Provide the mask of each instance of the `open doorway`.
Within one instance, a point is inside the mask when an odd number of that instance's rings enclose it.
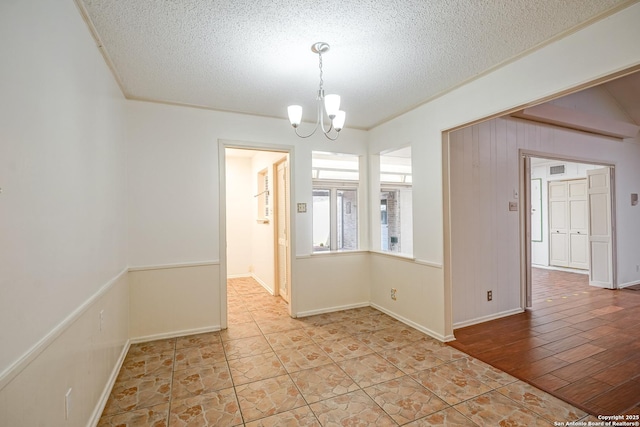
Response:
[[[614,168],[610,165],[553,156],[533,155],[523,151],[522,156],[523,163],[521,185],[524,190],[525,207],[522,211],[525,243],[525,283],[526,307],[532,307],[535,284],[544,286],[545,277],[552,277],[540,270],[561,271],[574,274],[588,274],[588,285],[611,289],[615,288],[615,236],[613,230],[615,214],[614,196]]]
[[[245,147],[227,147],[220,153],[224,155],[224,165],[225,213],[223,223],[225,240],[223,261],[225,284],[234,283],[233,287],[242,287],[245,291],[252,288],[257,292],[266,292],[272,296],[282,300],[287,313],[291,314],[290,303],[291,299],[290,184],[289,152]],[[225,292],[227,304],[227,321],[233,324],[232,292]]]

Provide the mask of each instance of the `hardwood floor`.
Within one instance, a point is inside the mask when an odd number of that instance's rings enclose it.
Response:
[[[524,313],[455,330],[456,340],[450,345],[595,415],[640,414],[640,291],[599,289],[589,286],[587,275],[533,268],[533,308]]]

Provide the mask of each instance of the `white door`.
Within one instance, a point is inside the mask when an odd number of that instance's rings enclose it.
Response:
[[[549,245],[550,257],[549,261],[550,265],[565,267],[569,267],[568,254],[568,248],[567,199],[567,181],[549,182],[549,202],[548,206],[549,216]]]
[[[587,170],[587,177],[588,184],[589,238],[590,274],[590,285],[613,289],[613,252],[611,206],[611,173],[610,168],[606,167],[601,169]]]
[[[588,228],[587,189],[587,179],[567,181],[568,211],[568,264],[569,268],[584,269],[589,269]]]
[[[290,302],[289,248],[288,227],[289,222],[287,166],[286,158],[277,164],[276,193],[276,230],[277,246],[276,261],[278,293],[285,301]]]

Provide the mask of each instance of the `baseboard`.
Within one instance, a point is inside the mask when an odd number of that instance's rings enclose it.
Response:
[[[131,344],[130,340],[127,341],[121,353],[117,362],[114,367],[101,395],[97,403],[93,413],[87,424],[87,427],[96,427],[99,422],[112,390],[123,364]]]
[[[376,304],[372,303],[370,305],[374,308],[415,329],[423,333],[442,342],[447,342],[455,340],[455,337],[452,335],[443,335],[429,329],[419,324],[382,307]]]
[[[636,281],[632,282],[629,282],[622,284],[618,286],[618,289],[623,289],[627,287],[638,285],[640,285],[640,281]]]
[[[370,306],[370,303],[366,302],[364,303],[359,303],[340,306],[336,306],[328,308],[322,309],[305,311],[296,313],[295,317],[299,318],[322,314],[329,313],[351,309],[358,308],[366,307]]]
[[[517,314],[523,313],[525,310],[521,308],[518,308],[493,314],[456,323],[453,324],[453,330],[458,329],[469,326],[501,318]]]
[[[130,343],[134,344],[153,341],[163,339],[167,339],[185,336],[211,332],[216,332],[221,330],[220,325],[219,325],[190,329],[158,334],[149,335],[133,338],[130,339]]]
[[[269,287],[266,283],[253,273],[251,273],[251,277],[255,280],[271,295],[275,295],[275,290],[270,288]]]

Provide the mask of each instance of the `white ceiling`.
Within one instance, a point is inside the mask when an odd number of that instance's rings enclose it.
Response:
[[[346,127],[368,129],[407,111],[456,86],[597,19],[601,19],[631,2],[627,0],[393,0],[328,0],[322,1],[284,0],[76,0],[81,6],[127,98],[198,106],[218,110],[285,118],[287,105],[297,103],[305,107],[304,119],[314,119],[312,110],[318,84],[318,57],[309,48],[314,42],[323,41],[331,44],[331,50],[323,55],[325,91],[342,95],[342,107],[347,113]]]

